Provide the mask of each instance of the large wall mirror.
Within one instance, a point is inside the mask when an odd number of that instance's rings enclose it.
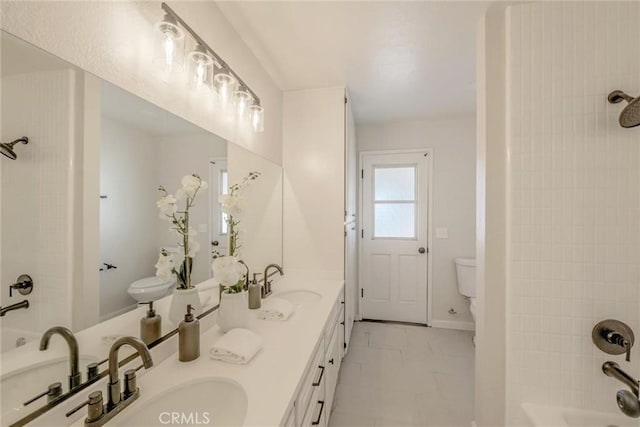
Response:
[[[183,175],[198,174],[209,186],[199,194],[190,216],[200,248],[194,262],[192,282],[197,284],[204,309],[217,305],[217,288],[211,272],[212,252],[225,253],[228,235],[218,197],[253,171],[261,175],[245,190],[241,221],[242,258],[251,271],[261,271],[268,263],[282,263],[282,168],[147,102],[5,32],[1,32],[1,108],[0,205],[1,218],[0,303],[2,307],[0,355],[1,413],[2,425],[9,425],[57,398],[48,386],[60,382],[61,390],[54,392],[64,396],[70,391],[69,345],[60,333],[52,334],[48,350],[39,350],[42,334],[56,325],[71,330],[79,343],[79,368],[82,382],[88,380],[87,366],[103,361],[113,340],[124,335],[140,336],[140,320],[149,308],[137,304],[154,299],[157,312],[162,316],[162,334],[167,334],[177,326],[166,315],[174,285],[157,280],[155,267],[160,251],[177,247],[177,239],[168,222],[160,219],[156,205],[161,184],[171,192],[180,187]]]

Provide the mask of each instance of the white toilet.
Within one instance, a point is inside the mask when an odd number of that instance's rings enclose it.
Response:
[[[470,309],[474,322],[476,319],[477,300],[476,295],[476,261],[472,258],[456,258],[455,260],[458,286],[459,293],[469,300]]]
[[[172,293],[176,286],[176,280],[172,279],[168,281],[164,281],[155,276],[141,278],[132,283],[128,289],[128,294],[138,302],[149,302],[158,300]],[[169,252],[173,252],[179,250],[179,248],[165,247],[163,249]]]

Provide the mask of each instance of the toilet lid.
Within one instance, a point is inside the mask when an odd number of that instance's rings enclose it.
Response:
[[[139,290],[144,289],[148,289],[158,287],[164,287],[176,282],[173,279],[169,281],[164,281],[159,278],[155,276],[152,276],[135,281],[130,287],[132,289],[137,289]]]

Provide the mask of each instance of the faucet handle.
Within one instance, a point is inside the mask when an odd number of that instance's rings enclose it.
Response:
[[[128,369],[125,373],[125,380],[124,397],[125,399],[134,394],[137,389],[136,369]]]
[[[81,409],[88,404],[88,412],[86,422],[92,422],[98,419],[104,415],[103,397],[101,391],[95,391],[89,394],[88,399],[65,414],[67,418],[69,417]]]
[[[630,361],[631,349],[633,347],[635,339],[632,329],[626,324],[617,320],[611,319],[607,319],[597,323],[594,327],[592,333],[592,338],[594,343],[599,349],[608,354],[617,355],[622,354],[626,354],[626,361]]]
[[[9,286],[9,296],[12,297],[12,292],[15,288],[21,295],[28,295],[32,292],[33,288],[33,280],[29,275],[23,274],[17,278],[17,282]]]
[[[626,350],[626,356],[625,358],[626,362],[630,362],[631,351],[632,345],[628,340],[624,340],[623,346]]]

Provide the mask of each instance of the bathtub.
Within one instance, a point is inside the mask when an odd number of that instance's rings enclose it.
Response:
[[[8,328],[2,328],[0,335],[1,336],[0,343],[0,353],[3,353],[9,350],[14,349],[31,341],[39,339],[40,335],[33,332],[18,329]]]
[[[532,427],[640,427],[640,419],[628,417],[621,413],[615,413],[588,411],[572,408],[542,405],[527,403],[523,403],[522,408],[529,422]]]

